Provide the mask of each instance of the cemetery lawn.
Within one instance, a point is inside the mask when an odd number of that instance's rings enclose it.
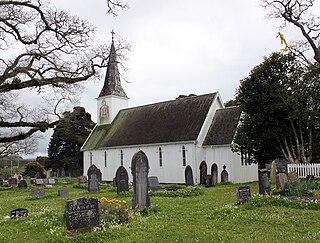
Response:
[[[254,207],[234,206],[237,200],[236,191],[239,185],[233,184],[218,185],[213,187],[207,188],[199,186],[198,190],[203,191],[202,195],[187,197],[166,197],[154,196],[150,197],[152,208],[144,211],[139,214],[135,213],[127,224],[116,225],[106,229],[71,237],[66,229],[64,214],[66,200],[84,197],[109,198],[118,198],[115,189],[111,186],[102,186],[100,191],[95,193],[88,193],[86,187],[78,187],[76,182],[66,185],[57,183],[53,188],[45,188],[45,197],[29,197],[29,189],[21,189],[15,188],[8,190],[0,188],[0,203],[1,207],[0,216],[0,242],[142,242],[320,242],[320,210],[300,209],[291,207],[266,205]],[[7,220],[3,218],[10,215],[10,211],[17,208],[25,208],[29,210],[29,216],[25,218]],[[67,189],[70,193],[65,197],[59,197],[56,192],[60,189]],[[258,192],[258,183],[249,183],[252,192]],[[127,201],[131,206],[131,197],[127,193],[119,199]]]

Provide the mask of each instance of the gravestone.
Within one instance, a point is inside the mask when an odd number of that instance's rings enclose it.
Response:
[[[283,189],[285,185],[288,181],[287,175],[284,173],[278,173],[276,176],[276,188],[279,189]]]
[[[201,185],[205,185],[205,177],[207,174],[207,165],[205,161],[202,161],[199,168],[200,172],[200,183]]]
[[[28,215],[28,210],[23,208],[17,208],[19,209],[15,209],[11,211],[11,215],[10,218],[13,219],[21,217],[27,217]]]
[[[209,187],[213,186],[213,179],[212,175],[205,175],[204,179],[204,183],[205,187]]]
[[[60,189],[62,190],[58,190],[58,196],[68,196],[69,195],[69,191],[65,189]]]
[[[150,176],[149,178],[148,176],[148,185],[150,190],[153,191],[157,191],[161,189],[161,186],[159,184],[158,177],[154,176]]]
[[[35,181],[35,185],[39,186],[40,185],[44,185],[44,180],[42,179],[36,179]]]
[[[194,185],[193,176],[192,168],[188,165],[185,170],[185,182],[186,186],[190,186]]]
[[[270,178],[270,179],[272,183],[276,183],[277,167],[277,165],[275,161],[273,161],[271,165]]]
[[[100,184],[102,181],[102,173],[100,169],[98,169],[98,180]]]
[[[226,171],[226,167],[224,164],[223,169],[223,171],[221,173],[221,183],[225,183],[228,182],[228,172]]]
[[[4,182],[4,179],[2,178],[0,178],[0,187],[3,186]]]
[[[259,194],[270,194],[271,192],[271,188],[269,178],[269,171],[266,169],[260,169],[258,170],[259,188]]]
[[[30,182],[32,185],[36,185],[36,179],[34,178],[30,178]]]
[[[43,188],[32,188],[30,191],[30,196],[35,197],[33,196],[43,197],[45,194],[45,192]]]
[[[76,230],[85,228],[89,228],[100,225],[99,224],[99,216],[98,203],[98,199],[94,198],[79,198],[81,199],[71,200],[66,202],[66,209],[65,213],[66,217],[67,230]]]
[[[240,203],[240,204],[248,202],[251,196],[250,187],[251,186],[240,186],[239,188],[238,186],[237,195],[238,203]]]
[[[49,179],[45,179],[47,178],[43,179],[43,183],[44,185],[48,185],[49,183]]]
[[[135,153],[132,159],[131,168],[132,173],[133,177],[133,191],[132,208],[142,208],[149,207],[150,205],[150,198],[148,192],[148,179],[149,165],[148,160],[146,154],[142,151],[137,151],[139,152]]]
[[[288,180],[289,181],[295,181],[299,180],[299,178],[297,172],[293,171],[292,171],[287,174]]]
[[[48,183],[51,184],[51,185],[56,183],[56,180],[54,178],[50,178],[49,180],[48,178]]]
[[[99,191],[99,172],[98,168],[94,165],[91,165],[88,170],[87,174],[88,178],[88,191],[91,192],[95,192]]]
[[[14,177],[8,179],[8,186],[12,187],[13,186],[17,186],[18,182],[17,178],[12,178]]]
[[[80,184],[84,184],[88,182],[87,176],[80,176],[79,178],[79,182]]]
[[[61,170],[61,177],[65,177],[65,171],[63,167]]]
[[[117,189],[117,193],[119,194],[121,192],[129,191],[129,187],[128,182],[129,179],[128,174],[124,166],[120,166],[117,170],[116,173],[115,182]]]
[[[311,175],[307,175],[306,177],[306,181],[309,183],[313,183],[315,180],[315,176]]]
[[[27,188],[27,184],[26,180],[21,180],[18,184],[18,188]]]
[[[213,164],[211,168],[212,180],[213,185],[217,184],[218,180],[218,168],[216,164]]]

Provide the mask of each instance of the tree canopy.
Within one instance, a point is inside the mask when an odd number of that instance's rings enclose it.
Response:
[[[74,90],[77,83],[99,77],[100,68],[106,67],[109,52],[107,45],[98,43],[92,36],[95,30],[88,22],[70,14],[65,11],[54,8],[46,2],[41,0],[0,0],[0,113],[0,156],[20,152],[28,153],[34,148],[35,141],[30,138],[39,132],[43,132],[56,125],[60,115],[59,104],[71,99]],[[107,0],[107,11],[112,14],[116,14],[117,8],[127,7],[119,1]]]
[[[91,115],[85,111],[84,107],[75,107],[73,112],[65,112],[62,118],[54,129],[54,132],[51,138],[48,149],[48,159],[45,166],[47,168],[51,168],[55,170],[64,168],[65,171],[68,172],[74,176],[82,175],[83,165],[83,154],[80,150],[82,145],[83,144],[93,128],[95,124],[91,119]]]
[[[234,150],[240,152],[245,159],[251,162],[257,162],[261,165],[276,158],[284,158],[293,163],[307,163],[317,159],[313,156],[319,151],[320,99],[320,92],[319,73],[314,71],[313,69],[307,70],[302,66],[295,56],[290,54],[286,55],[278,53],[274,53],[253,69],[248,77],[242,80],[236,96],[236,100],[240,106],[243,112],[240,126],[236,135],[235,141]]]

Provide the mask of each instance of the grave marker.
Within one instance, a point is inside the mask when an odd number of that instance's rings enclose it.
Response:
[[[26,180],[21,180],[18,184],[18,188],[27,188],[27,184]]]
[[[99,191],[99,172],[98,168],[94,165],[91,165],[89,168],[87,173],[88,177],[88,191],[91,192],[95,192]]]
[[[149,189],[152,191],[158,191],[162,188],[161,187],[159,184],[158,177],[154,176],[150,176],[149,178],[148,176],[148,181]]]
[[[292,171],[288,173],[287,176],[289,181],[295,181],[299,180],[299,178],[297,172],[293,171]]]
[[[51,184],[51,185],[56,183],[56,180],[54,178],[50,178],[49,180],[48,178],[48,183]]]
[[[44,180],[42,179],[35,179],[35,185],[39,186],[40,185],[44,185]]]
[[[228,172],[226,171],[226,167],[227,166],[223,165],[223,171],[221,173],[221,183],[225,183],[228,182]]]
[[[188,165],[185,170],[185,182],[186,186],[190,186],[194,185],[193,179],[193,175],[192,168]]]
[[[239,187],[238,188],[237,193],[238,203],[244,203],[248,202],[251,196],[250,187],[251,186],[241,186]]]
[[[69,195],[69,191],[65,189],[60,189],[62,190],[58,190],[58,196],[62,196],[60,197],[64,196],[68,196]]]
[[[23,208],[17,208],[19,209],[15,209],[11,211],[11,215],[10,218],[13,219],[20,217],[27,217],[28,215],[28,210]]]
[[[119,194],[121,192],[129,191],[129,187],[128,182],[129,179],[127,171],[124,166],[121,166],[117,169],[116,174],[115,182],[117,189],[117,193]]]
[[[0,178],[0,187],[3,186],[4,180],[3,178]]]
[[[69,201],[66,202],[66,210],[65,215],[66,213],[67,230],[75,230],[85,228],[89,228],[100,225],[99,224],[98,199],[94,198],[82,198],[78,199]]]
[[[30,196],[35,197],[33,196],[43,197],[45,194],[45,192],[43,188],[32,188],[30,191]]]
[[[204,183],[205,187],[209,187],[213,186],[213,176],[211,175],[205,175],[204,178]]]
[[[258,169],[259,185],[259,194],[270,194],[271,192],[271,188],[269,180],[269,176],[268,173],[269,173],[267,169],[260,169],[259,171]]]
[[[12,178],[14,177],[8,179],[8,186],[12,186],[10,187],[14,186],[17,186],[18,182],[17,178]]]
[[[276,175],[276,188],[279,189],[283,189],[285,185],[288,181],[287,175],[284,173],[280,173]]]
[[[79,182],[80,184],[84,184],[88,182],[87,176],[80,176],[79,178]]]

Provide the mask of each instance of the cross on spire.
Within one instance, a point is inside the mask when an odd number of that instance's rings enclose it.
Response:
[[[112,41],[114,41],[114,37],[115,33],[113,29],[111,32],[112,36]]]

